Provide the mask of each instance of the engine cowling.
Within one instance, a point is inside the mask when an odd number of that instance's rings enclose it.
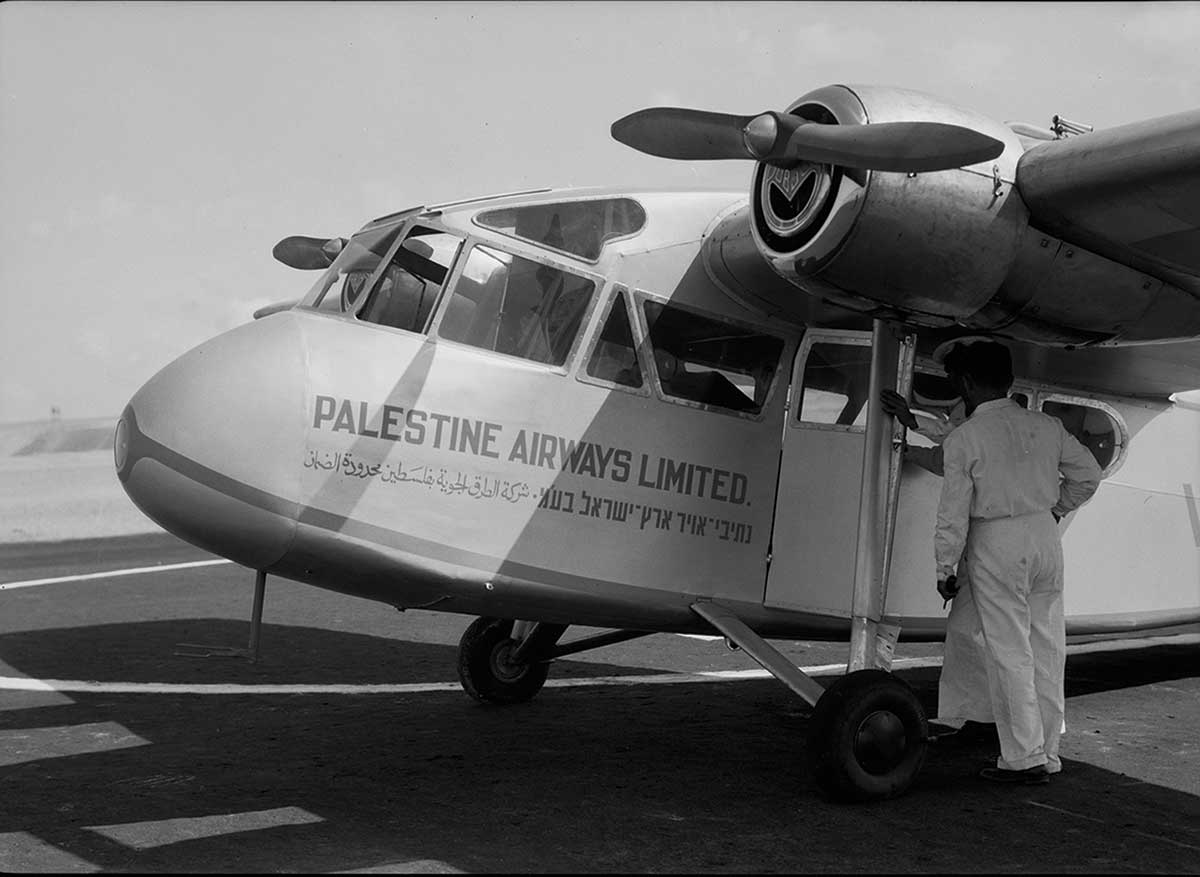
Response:
[[[862,312],[904,314],[909,320],[934,326],[966,322],[993,297],[1013,267],[1028,220],[1028,210],[1013,185],[1017,162],[1024,149],[1015,133],[996,121],[921,93],[891,88],[833,85],[810,92],[793,103],[786,112],[823,124],[857,125],[893,121],[930,121],[964,125],[1004,142],[1004,151],[993,161],[950,170],[913,174],[857,170],[803,161],[790,169],[757,163],[753,179],[749,222],[756,246],[777,274],[812,294]]]

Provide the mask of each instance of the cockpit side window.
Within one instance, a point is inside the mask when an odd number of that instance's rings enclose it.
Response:
[[[360,320],[422,333],[439,295],[446,276],[462,242],[453,235],[422,227],[415,227],[395,251],[383,271],[378,277],[358,314]]]
[[[647,300],[643,305],[658,378],[664,396],[729,410],[756,414],[761,412],[778,366],[784,344],[782,340],[741,326],[705,316],[674,306]]]
[[[438,337],[559,367],[565,363],[575,341],[595,291],[595,282],[552,266],[477,244],[471,251],[446,305],[437,333]]]

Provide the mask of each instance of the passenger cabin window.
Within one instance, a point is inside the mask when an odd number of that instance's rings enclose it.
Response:
[[[1067,431],[1091,452],[1102,469],[1107,471],[1116,461],[1124,442],[1125,430],[1113,415],[1096,403],[1090,403],[1086,400],[1066,400],[1051,396],[1042,401],[1041,411],[1060,419]]]
[[[644,307],[648,331],[660,385],[665,396],[738,412],[757,413],[761,411],[777,369],[783,346],[781,339],[726,322],[696,314],[675,306],[646,301]]]
[[[577,336],[595,289],[592,281],[557,268],[477,244],[471,251],[449,299],[438,329],[439,337],[557,367],[564,364]]]
[[[597,343],[585,372],[591,377],[625,386],[638,388],[643,385],[643,378],[637,355],[636,345],[631,326],[625,292],[619,292],[613,299],[609,314],[602,329]]]
[[[638,202],[629,198],[609,198],[526,205],[489,210],[478,214],[474,220],[480,226],[590,261],[597,261],[606,241],[635,234],[645,226],[645,211]]]
[[[378,277],[357,316],[364,321],[417,332],[423,332],[440,293],[444,280],[462,242],[456,236],[417,226],[412,230],[401,246],[396,249],[383,271]]]
[[[871,356],[871,347],[865,344],[854,344],[817,342],[812,344],[805,361],[800,402],[797,406],[797,419],[803,423],[857,427],[864,427],[866,420],[866,405],[869,388]]]

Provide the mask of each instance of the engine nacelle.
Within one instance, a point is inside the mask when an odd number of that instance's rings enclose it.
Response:
[[[1011,129],[984,116],[940,102],[925,94],[898,89],[835,85],[815,90],[793,103],[786,111],[818,123],[852,125],[899,121],[934,121],[967,126],[1004,142],[1005,150],[995,161],[950,170],[913,174],[864,171],[808,162],[786,169],[764,164],[756,165],[751,196],[751,225],[755,243],[776,272],[805,291],[856,310],[881,313],[902,312],[915,321],[939,326],[969,319],[994,296],[1015,262],[1029,212],[1012,184],[1023,147]]]

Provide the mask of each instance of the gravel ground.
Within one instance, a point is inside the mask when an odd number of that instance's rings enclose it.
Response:
[[[128,500],[116,476],[111,449],[79,452],[0,457],[0,543],[42,542],[81,538],[128,535],[162,531]]]

